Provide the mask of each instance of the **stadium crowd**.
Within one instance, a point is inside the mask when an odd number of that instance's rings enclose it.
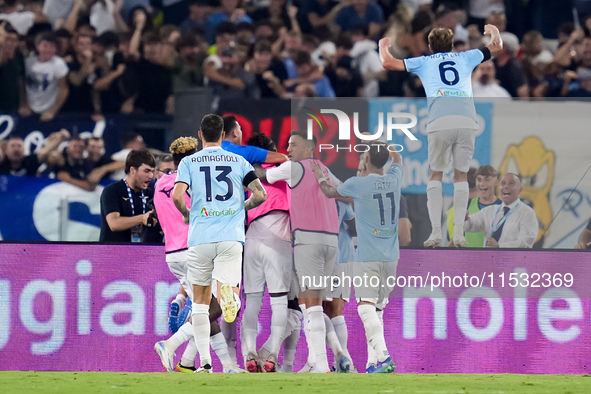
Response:
[[[588,2],[573,0],[561,2],[465,0],[438,1],[420,0],[342,0],[254,0],[250,2],[235,0],[181,0],[164,2],[143,0],[2,0],[0,4],[0,113],[38,114],[41,120],[51,120],[60,112],[90,113],[95,120],[108,113],[173,113],[174,93],[187,87],[209,86],[218,98],[395,96],[416,97],[425,96],[420,80],[406,71],[385,71],[381,65],[377,50],[377,39],[386,36],[392,39],[394,57],[401,58],[428,54],[427,34],[433,26],[451,28],[455,34],[454,51],[483,47],[483,27],[486,22],[497,26],[502,33],[504,48],[491,62],[481,65],[473,75],[475,97],[587,97],[591,95],[591,21]]]

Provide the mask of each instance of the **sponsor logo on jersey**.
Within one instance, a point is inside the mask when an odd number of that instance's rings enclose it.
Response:
[[[200,216],[202,217],[204,216],[208,217],[219,216],[229,216],[233,215],[237,212],[236,211],[232,209],[220,210],[209,210],[208,211],[206,207],[203,207],[200,212]]]

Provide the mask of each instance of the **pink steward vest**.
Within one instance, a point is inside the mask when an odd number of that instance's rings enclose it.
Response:
[[[154,204],[158,215],[158,219],[165,235],[165,252],[169,253],[181,250],[187,249],[187,243],[189,226],[184,224],[182,215],[175,206],[172,198],[172,194],[177,176],[176,172],[170,174],[166,174],[159,179],[155,185]],[[190,209],[190,197],[185,193],[185,202]]]
[[[272,211],[279,210],[289,212],[290,210],[290,197],[291,191],[285,181],[280,181],[273,184],[270,184],[266,182],[261,182],[267,193],[267,199],[264,203],[257,207],[248,211],[247,212],[247,221],[249,225],[254,220]],[[266,170],[275,166],[272,164],[263,164],[262,167]],[[249,191],[248,195],[249,197],[253,193]]]

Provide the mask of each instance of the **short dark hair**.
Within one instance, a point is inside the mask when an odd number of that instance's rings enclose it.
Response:
[[[300,66],[308,64],[311,64],[311,57],[309,53],[304,51],[298,51],[294,57],[294,62],[296,66]]]
[[[222,118],[218,115],[213,114],[209,114],[204,116],[201,122],[201,128],[200,128],[203,138],[205,142],[215,142],[219,140],[224,130],[224,122]]]
[[[453,45],[453,41],[454,35],[451,29],[439,27],[431,30],[428,37],[429,44],[433,53],[440,53],[451,52]]]
[[[237,120],[235,116],[231,115],[227,115],[222,117],[223,121],[223,129],[226,133],[226,135],[227,135],[239,125]]]
[[[317,138],[313,133],[312,136],[312,140],[309,140],[307,135],[308,134],[302,131],[292,131],[291,134],[291,136],[298,136],[302,138],[304,140],[308,142],[313,146],[314,151],[317,145]]]
[[[150,152],[149,150],[145,149],[139,150],[133,150],[127,155],[125,163],[125,173],[129,174],[131,167],[139,168],[143,163],[151,167],[155,167],[156,165],[154,156]]]
[[[346,33],[342,33],[337,39],[335,42],[335,46],[338,48],[342,48],[346,50],[351,50],[353,46],[353,43],[350,34]]]
[[[256,133],[251,136],[247,142],[247,145],[254,146],[271,151],[277,151],[277,148],[273,140],[266,135],[261,133]]]
[[[355,35],[363,35],[361,36],[367,37],[369,34],[369,30],[367,26],[361,24],[357,24],[350,29],[350,33],[352,36]]]
[[[159,155],[156,159],[156,166],[154,166],[158,169],[162,163],[169,162],[174,162],[173,156],[170,154],[162,154],[164,155]]]
[[[272,53],[272,44],[267,40],[262,39],[256,42],[254,46],[254,52],[256,53],[260,53],[267,52]]]
[[[57,45],[57,39],[54,33],[52,32],[43,32],[38,35],[35,40],[35,46],[39,45],[42,41],[45,41]]]
[[[224,34],[230,34],[235,35],[237,32],[236,27],[232,22],[224,21],[219,23],[218,23],[216,27],[215,28],[215,37],[220,36]]]
[[[383,142],[379,141],[374,141],[368,144],[370,149],[366,152],[369,154],[370,163],[377,168],[383,168],[389,158],[389,153],[387,144]]]
[[[481,165],[476,171],[474,177],[481,176],[490,176],[494,177],[499,178],[499,173],[495,168],[490,165]]]
[[[140,136],[140,134],[132,131],[125,134],[123,136],[120,141],[121,147],[124,148],[130,143],[138,137]]]
[[[18,36],[18,33],[11,24],[7,21],[3,21],[4,24],[5,22],[5,26],[4,28],[6,33],[11,34],[17,34]]]

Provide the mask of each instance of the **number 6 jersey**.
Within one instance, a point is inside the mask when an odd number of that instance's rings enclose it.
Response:
[[[179,165],[176,183],[182,182],[188,185],[191,190],[191,199],[190,222],[188,242],[189,247],[201,244],[228,241],[238,241],[244,243],[245,239],[244,223],[245,217],[243,185],[247,186],[257,178],[251,165],[243,157],[224,150],[220,147],[208,147],[190,156],[183,158]]]
[[[468,128],[477,128],[477,120],[473,100],[471,77],[473,70],[482,62],[490,59],[491,55],[489,49],[475,49],[457,53],[450,52],[446,53],[436,53],[431,55],[404,59],[405,68],[409,72],[416,74],[422,82],[428,101],[429,113],[427,131],[429,132],[451,128],[463,127]],[[456,121],[454,125],[447,127],[432,123],[448,116],[454,116]],[[467,119],[457,119],[458,115]]]

